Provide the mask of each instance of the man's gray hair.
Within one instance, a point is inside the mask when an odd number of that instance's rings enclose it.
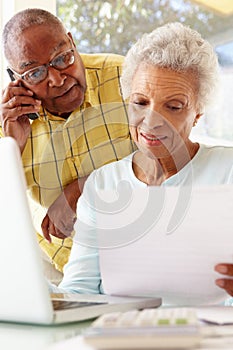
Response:
[[[219,82],[219,69],[218,60],[213,48],[208,41],[204,40],[198,32],[177,22],[173,23],[169,23],[156,29],[150,33],[143,35],[130,49],[127,54],[125,59],[121,81],[123,94],[124,98],[128,98],[131,92],[132,80],[137,69],[140,63],[144,62],[155,66],[167,68],[177,71],[192,71],[196,74],[198,81],[198,94],[197,99],[199,108],[203,111],[204,107],[208,106],[211,102]]]
[[[37,8],[28,8],[30,9],[23,10],[14,15],[6,24],[4,27],[2,37],[2,41],[4,53],[7,59],[9,59],[11,52],[11,48],[23,32],[23,31],[36,25],[50,25],[58,28],[65,31],[65,29],[61,21],[55,16],[51,13],[45,10]]]

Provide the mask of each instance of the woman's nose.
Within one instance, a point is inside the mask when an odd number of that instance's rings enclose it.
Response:
[[[152,109],[150,109],[148,108],[145,112],[143,120],[143,124],[148,128],[150,129],[154,129],[155,128],[163,125],[164,123],[164,117],[158,112]]]

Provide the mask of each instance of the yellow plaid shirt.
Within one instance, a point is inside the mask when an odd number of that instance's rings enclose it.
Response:
[[[72,113],[67,120],[53,115],[42,109],[39,118],[31,123],[32,130],[24,151],[22,157],[29,193],[34,202],[32,212],[35,225],[39,232],[41,221],[46,213],[47,209],[61,193],[66,186],[74,180],[89,174],[95,169],[107,163],[118,160],[131,153],[136,148],[130,138],[128,123],[127,108],[123,100],[120,87],[120,77],[123,60],[122,56],[111,54],[81,54],[86,71],[87,89],[83,105]],[[50,257],[51,261],[59,271],[63,271],[63,266],[68,260],[73,239],[69,238],[64,240],[53,238],[51,245],[38,233],[39,244],[45,253]]]

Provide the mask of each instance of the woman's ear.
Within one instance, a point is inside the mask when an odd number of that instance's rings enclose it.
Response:
[[[193,123],[193,126],[196,126],[198,122],[198,121],[203,114],[204,113],[200,113],[196,115]]]

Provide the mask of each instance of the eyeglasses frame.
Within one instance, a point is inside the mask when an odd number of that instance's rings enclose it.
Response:
[[[41,68],[39,67],[44,67],[47,69],[47,73],[46,77],[48,76],[48,67],[52,67],[57,70],[61,71],[71,66],[75,61],[74,49],[72,48],[63,52],[62,52],[54,57],[49,63],[38,66],[30,69],[22,74],[20,74],[14,70],[10,67],[7,67],[7,71],[11,78],[11,80],[14,80],[14,75],[20,79],[22,79],[31,85],[36,85],[40,83],[46,79],[46,78],[45,78],[37,83],[33,84],[29,82],[25,79],[25,75],[36,69]],[[73,51],[74,61],[70,65],[65,68],[60,69],[53,66],[52,62],[61,55],[71,51],[72,53]],[[71,44],[72,46],[72,43],[70,39]]]

